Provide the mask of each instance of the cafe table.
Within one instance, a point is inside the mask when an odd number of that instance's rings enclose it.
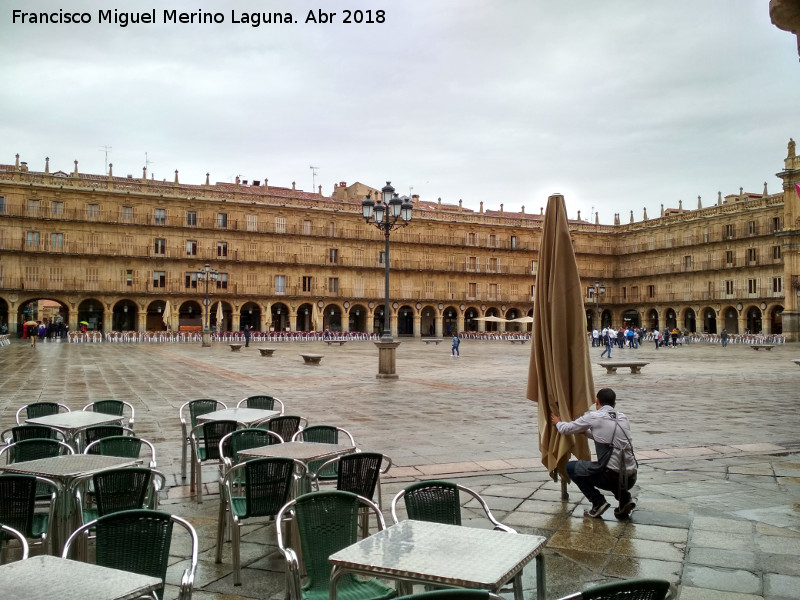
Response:
[[[57,483],[60,487],[57,491],[54,523],[52,529],[52,553],[60,555],[63,545],[72,529],[73,487],[76,479],[108,469],[132,466],[139,464],[141,460],[128,458],[98,455],[75,454],[51,457],[15,463],[0,465],[0,472],[33,475],[49,478]]]
[[[127,600],[149,595],[155,599],[154,593],[163,585],[162,579],[158,578],[82,562],[46,555],[40,555],[0,566],[0,592],[3,598],[10,599],[41,600]]]
[[[461,588],[481,589],[496,593],[506,584],[521,575],[523,569],[531,560],[536,559],[537,600],[545,600],[546,588],[543,550],[547,541],[545,537],[414,520],[404,520],[357,542],[331,555],[330,600],[337,600],[337,580],[345,573],[396,580],[399,595],[411,593],[411,586],[416,583]],[[521,588],[515,585],[515,600],[522,600]]]
[[[253,408],[240,407],[234,408],[221,409],[197,416],[197,422],[200,423],[216,420],[232,420],[241,423],[250,427],[260,422],[280,415],[280,411],[276,410],[255,409]]]
[[[31,424],[47,426],[59,430],[63,433],[66,440],[76,451],[80,450],[78,436],[82,430],[93,426],[119,423],[125,418],[120,416],[88,411],[73,411],[71,412],[59,413],[45,416],[26,419],[26,423]]]

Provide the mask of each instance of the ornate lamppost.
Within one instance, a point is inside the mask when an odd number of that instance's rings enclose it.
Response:
[[[398,378],[395,368],[396,358],[396,349],[399,343],[394,341],[391,331],[389,271],[390,259],[390,232],[394,229],[408,225],[412,217],[412,204],[407,197],[399,198],[389,181],[381,190],[382,197],[373,202],[369,194],[362,202],[362,214],[366,222],[374,225],[384,233],[385,243],[384,263],[385,269],[385,291],[384,328],[382,336],[376,344],[379,349],[379,371],[376,377],[394,379]]]
[[[595,309],[596,321],[593,325],[593,329],[602,329],[601,317],[599,303],[600,296],[605,294],[606,290],[605,286],[601,284],[597,279],[592,287],[591,285],[588,289],[590,297],[593,297],[595,301]]]
[[[209,282],[216,282],[219,276],[219,272],[210,268],[210,264],[206,263],[203,269],[197,271],[197,281],[205,281],[205,296],[203,303],[205,308],[204,313],[202,336],[202,347],[210,347],[210,309],[209,286]]]

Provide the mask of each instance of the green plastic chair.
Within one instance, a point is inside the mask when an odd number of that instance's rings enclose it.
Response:
[[[76,497],[79,508],[78,512],[82,517],[82,524],[106,515],[121,511],[153,507],[154,497],[158,490],[164,487],[166,479],[163,474],[150,468],[140,467],[127,467],[108,469],[85,477],[86,482],[91,481],[93,485],[93,498],[95,507],[84,506],[83,495],[80,491],[82,481],[78,481],[74,486],[79,490]],[[160,479],[160,485],[156,485],[156,479]]]
[[[181,423],[182,435],[183,439],[182,450],[181,475],[182,479],[186,479],[186,467],[188,451],[191,447],[190,433],[198,425],[197,417],[204,414],[218,410],[226,409],[227,405],[223,402],[212,399],[197,399],[184,403],[179,409],[179,416]]]
[[[0,564],[5,564],[8,547],[7,541],[14,539],[20,544],[21,553],[20,560],[24,560],[28,558],[29,550],[29,546],[25,537],[22,533],[11,527],[6,525],[0,524]]]
[[[40,439],[57,439],[61,441],[65,441],[64,435],[60,430],[42,425],[23,424],[11,427],[0,434],[0,438],[7,444],[24,440],[37,438]]]
[[[322,491],[303,495],[285,505],[277,516],[278,546],[287,563],[287,586],[290,600],[328,600],[331,568],[328,558],[336,552],[356,542],[358,538],[360,508],[366,505],[376,517],[378,530],[385,529],[385,522],[378,507],[366,498],[345,491]],[[337,582],[338,597],[342,600],[387,600],[396,596],[395,590],[376,579],[364,580],[346,572]],[[282,531],[283,524],[290,512],[294,512],[302,555],[307,577],[305,585],[301,585],[301,568],[297,552],[285,543]]]
[[[666,600],[673,597],[673,587],[668,581],[656,579],[632,579],[628,580],[602,584],[564,597],[560,600]]]
[[[283,443],[284,441],[279,435],[264,428],[253,427],[251,428],[238,429],[224,436],[219,443],[219,453],[223,463],[224,474],[231,468],[241,462],[239,455],[239,451]],[[243,472],[238,475],[244,477]]]
[[[85,405],[82,410],[86,411],[90,410],[97,413],[106,414],[116,416],[124,417],[126,407],[130,412],[130,417],[127,418],[128,422],[127,427],[133,429],[134,426],[135,412],[133,405],[125,401],[112,399],[104,399]]]
[[[97,425],[84,428],[81,432],[81,439],[80,446],[84,449],[93,443],[100,439],[113,436],[134,435],[134,431],[130,428],[115,424],[107,424],[103,425]],[[96,447],[91,453],[95,455],[98,451]]]
[[[346,437],[349,442],[352,446],[356,445],[354,438],[351,433],[342,428],[330,425],[316,425],[314,426],[306,427],[298,431],[292,436],[291,441],[338,444],[341,437]],[[336,463],[332,463],[322,470],[321,465],[327,461],[324,460],[308,462],[308,468],[309,472],[315,472],[318,480],[333,480],[337,478]]]
[[[159,578],[164,582],[169,561],[173,526],[176,522],[185,529],[191,538],[191,554],[190,565],[184,572],[181,578],[179,600],[187,600],[191,598],[193,583],[198,561],[198,540],[196,532],[190,524],[182,518],[159,511],[143,509],[117,512],[106,515],[81,526],[70,535],[65,544],[62,557],[69,559],[72,547],[87,536],[90,530],[94,530],[96,534],[95,564]],[[155,592],[159,599],[163,598],[163,586]]]
[[[218,461],[222,464],[220,449],[220,441],[228,434],[236,430],[239,426],[238,421],[226,420],[212,420],[200,424],[193,428],[190,435],[192,454],[190,492],[195,494],[198,503],[202,503],[202,464],[208,461]]]
[[[307,420],[304,417],[292,415],[281,415],[267,420],[259,424],[260,427],[264,427],[276,433],[283,439],[287,441],[292,440],[293,436],[307,424]]]
[[[237,403],[237,408],[242,406],[249,408],[267,410],[279,410],[281,415],[284,415],[285,407],[283,401],[276,397],[269,395],[254,395],[243,399]],[[275,408],[276,402],[279,406],[279,408]]]
[[[155,449],[152,443],[142,438],[129,435],[120,435],[118,436],[111,436],[102,438],[91,443],[84,450],[84,454],[97,454],[107,456],[112,456],[137,459],[140,457],[142,447],[148,448],[150,453],[149,467],[153,470],[157,466]]]
[[[246,520],[258,517],[275,517],[281,509],[290,499],[296,479],[304,474],[303,464],[287,458],[273,458],[269,457],[249,460],[234,466],[228,471],[223,479],[221,489],[222,496],[219,506],[217,537],[216,563],[221,563],[224,537],[227,522],[231,522],[231,536],[234,573],[234,585],[241,585],[240,539],[240,529]]]
[[[28,539],[37,540],[37,544],[42,546],[44,553],[48,552],[49,538],[49,527],[53,523],[56,498],[56,492],[59,488],[55,482],[47,478],[30,475],[18,474],[0,474],[0,523],[16,530]],[[47,512],[36,511],[37,497],[40,501],[43,496],[40,492],[44,488],[49,490],[49,506]],[[0,534],[0,542],[10,539],[4,534]]]
[[[70,412],[69,407],[60,403],[50,402],[34,402],[26,405],[18,409],[16,413],[16,419],[17,425],[22,425],[24,420],[32,418],[36,418],[56,414],[60,412]]]

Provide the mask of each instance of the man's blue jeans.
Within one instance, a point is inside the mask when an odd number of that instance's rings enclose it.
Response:
[[[619,505],[623,506],[632,499],[629,491],[636,483],[637,476],[635,472],[628,475],[627,482],[627,489],[620,491],[620,478],[618,472],[606,469],[602,472],[582,475],[576,473],[586,473],[591,465],[598,465],[590,461],[569,461],[566,466],[567,474],[594,507],[605,501],[604,495],[597,488],[612,492]]]

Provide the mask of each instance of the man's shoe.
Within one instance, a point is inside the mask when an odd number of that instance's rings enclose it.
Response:
[[[604,500],[598,504],[593,506],[591,510],[586,510],[584,515],[593,518],[601,518],[602,514],[610,507],[610,504]]]
[[[615,509],[614,511],[614,515],[617,519],[621,520],[628,519],[635,508],[637,504],[631,500]]]

